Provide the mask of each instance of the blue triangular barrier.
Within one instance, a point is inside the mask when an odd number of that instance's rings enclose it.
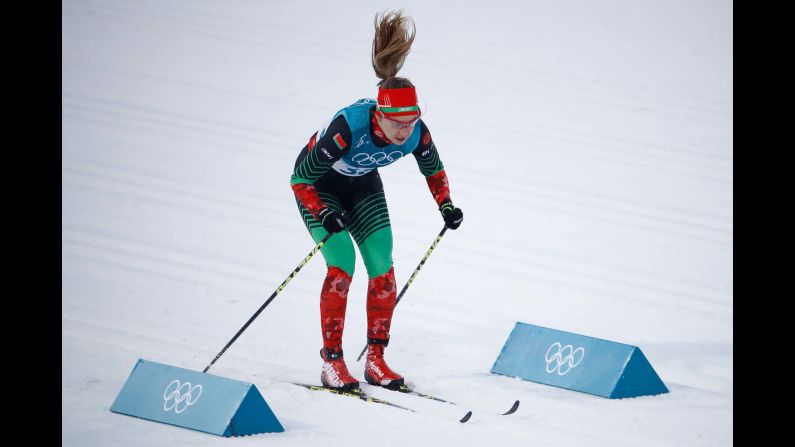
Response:
[[[154,362],[139,359],[110,409],[114,412],[228,437],[273,432],[283,432],[284,429],[254,384]]]
[[[619,378],[609,397],[612,398],[618,398],[633,397],[641,395],[655,395],[669,392],[667,388],[660,379],[640,349],[635,346],[622,374]]]
[[[517,322],[502,349],[490,372],[610,398],[621,398],[668,393],[667,388],[638,347],[596,338],[524,323]]]

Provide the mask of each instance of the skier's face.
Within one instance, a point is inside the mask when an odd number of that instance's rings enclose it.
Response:
[[[416,124],[419,118],[418,116],[405,116],[389,117],[379,113],[376,117],[378,123],[387,138],[396,144],[400,145],[404,144],[413,131]]]

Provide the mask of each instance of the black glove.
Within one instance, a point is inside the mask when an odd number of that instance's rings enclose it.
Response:
[[[463,220],[463,213],[461,209],[454,206],[451,201],[447,200],[441,205],[439,209],[444,220],[446,224],[449,228],[454,230],[458,228]]]
[[[318,213],[317,218],[322,224],[325,230],[330,233],[337,233],[343,231],[350,223],[350,219],[346,216],[328,207],[323,207]]]

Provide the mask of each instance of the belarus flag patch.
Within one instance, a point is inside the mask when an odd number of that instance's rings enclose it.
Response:
[[[333,140],[340,150],[346,149],[347,145],[343,139],[339,133],[338,133],[334,135]]]

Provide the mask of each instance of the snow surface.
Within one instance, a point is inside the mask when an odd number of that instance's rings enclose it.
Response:
[[[62,443],[66,446],[260,445],[279,446],[594,446],[723,446],[733,444],[733,154],[732,1],[679,0],[382,2],[341,0],[333,2],[151,1],[78,0],[62,2]],[[464,409],[382,391],[376,394],[420,411],[415,414],[297,388],[284,380],[318,382],[321,365],[318,296],[326,266],[318,254],[211,369],[211,373],[256,384],[287,432],[229,439],[109,412],[109,408],[139,358],[201,371],[313,246],[298,214],[288,182],[297,153],[317,127],[342,106],[377,93],[370,58],[374,12],[386,7],[404,8],[417,24],[417,39],[401,73],[414,81],[451,183],[452,197],[466,215],[460,230],[448,231],[396,310],[388,362],[422,390],[471,406],[476,414],[468,424],[457,423]],[[516,320],[639,346],[672,392],[661,396],[612,400],[489,373],[491,367]],[[382,170],[395,238],[394,263],[401,288],[441,228],[442,221],[412,156]],[[361,379],[362,363],[354,361],[365,339],[365,270],[360,258],[350,295],[344,343],[351,371]],[[515,398],[523,401],[517,414],[505,417],[487,413],[506,409]]]

